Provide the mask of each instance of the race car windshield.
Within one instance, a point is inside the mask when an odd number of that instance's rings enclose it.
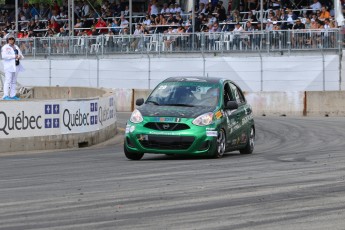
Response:
[[[151,94],[145,103],[149,103],[162,106],[164,105],[185,106],[217,106],[219,101],[219,90],[218,85],[215,84],[195,82],[166,82],[157,86]]]

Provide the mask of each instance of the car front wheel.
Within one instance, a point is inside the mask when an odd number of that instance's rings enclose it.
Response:
[[[216,145],[216,149],[213,156],[215,158],[220,158],[224,155],[226,147],[226,139],[225,134],[223,129],[221,129],[218,134],[217,139]]]
[[[128,150],[124,144],[124,152],[126,157],[131,160],[138,160],[142,159],[142,158],[144,155],[144,153],[135,153],[128,151]]]
[[[249,138],[247,138],[247,143],[244,149],[241,149],[239,150],[241,154],[249,154],[253,153],[254,149],[255,137],[255,132],[254,127],[251,127]]]

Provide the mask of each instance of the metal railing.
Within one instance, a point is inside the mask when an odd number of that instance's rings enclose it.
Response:
[[[244,52],[278,52],[276,51],[292,52],[304,50],[312,51],[313,50],[318,51],[321,49],[327,51],[341,51],[343,42],[343,35],[339,29],[331,29],[327,30],[289,30],[241,32],[242,33],[228,32],[212,33],[214,32],[171,34],[164,33],[158,34],[126,35],[113,35],[85,36],[63,37],[51,37],[23,38],[16,41],[25,56],[40,57],[38,56],[67,55],[80,55],[84,56],[93,55],[103,55],[127,53],[153,53],[151,54],[192,52],[219,53]]]

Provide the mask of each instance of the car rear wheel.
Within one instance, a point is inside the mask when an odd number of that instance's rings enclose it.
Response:
[[[217,139],[216,145],[216,149],[213,156],[215,158],[220,158],[224,155],[226,147],[226,139],[225,134],[223,129],[221,129],[218,134]]]
[[[144,155],[144,153],[135,153],[128,151],[128,150],[124,144],[124,152],[126,157],[131,160],[138,160],[142,159],[142,158]]]
[[[254,149],[255,138],[255,134],[254,127],[251,127],[249,138],[247,138],[247,143],[245,148],[239,150],[241,154],[249,154],[253,153]]]

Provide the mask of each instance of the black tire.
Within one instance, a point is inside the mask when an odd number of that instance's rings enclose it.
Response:
[[[131,160],[138,160],[142,159],[142,158],[144,155],[144,153],[137,153],[129,152],[125,145],[124,146],[124,152],[126,157]]]
[[[247,140],[247,144],[246,144],[245,148],[239,150],[241,154],[249,154],[253,153],[254,149],[255,141],[255,132],[254,127],[251,127],[249,137]]]
[[[213,155],[214,158],[220,158],[224,155],[226,147],[226,138],[225,133],[223,129],[222,128],[219,132],[217,137],[216,148]]]

